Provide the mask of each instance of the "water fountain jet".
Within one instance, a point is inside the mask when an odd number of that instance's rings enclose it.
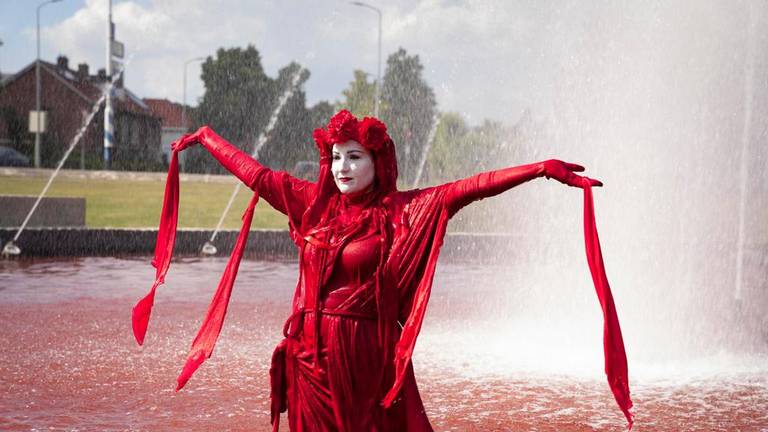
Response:
[[[259,152],[266,143],[269,134],[275,127],[280,114],[283,108],[298,86],[304,68],[299,67],[295,72],[288,87],[278,100],[278,104],[273,111],[265,128],[261,133],[258,138],[251,155],[254,159],[258,159]],[[219,251],[214,244],[215,239],[222,226],[225,219],[236,197],[240,190],[242,183],[238,182],[235,187],[221,216],[210,238],[201,248],[201,254],[209,256],[214,255]]]
[[[46,183],[12,240],[8,242],[4,246],[2,254],[5,256],[15,255],[19,255],[21,252],[20,248],[15,244],[26,227],[35,211],[50,187],[54,179],[58,174],[61,169],[76,146],[81,140],[90,124],[98,112],[102,104],[106,99],[107,95],[112,92],[115,84],[118,81],[124,70],[126,65],[130,62],[131,56],[112,77],[104,87],[100,96],[94,104],[85,118],[83,123],[71,141],[70,144]]]
[[[436,112],[432,120],[432,124],[429,132],[427,138],[425,145],[423,147],[422,155],[414,181],[411,188],[417,188],[422,176],[431,145],[435,137],[437,131],[439,120],[439,113]]]

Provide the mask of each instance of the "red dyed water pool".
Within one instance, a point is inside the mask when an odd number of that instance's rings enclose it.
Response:
[[[166,285],[160,288],[145,347],[137,347],[131,332],[130,311],[135,301],[147,291],[154,274],[146,259],[87,258],[70,260],[0,261],[0,343],[4,348],[0,360],[0,430],[156,430],[173,431],[216,430],[269,430],[268,369],[272,347],[277,343],[295,282],[296,263],[244,261],[221,338],[214,354],[180,393],[174,393],[175,380],[226,261],[189,259],[173,263]],[[505,269],[441,263],[425,327],[413,361],[427,411],[436,430],[476,431],[555,431],[622,430],[626,424],[602,376],[599,318],[572,326],[588,330],[569,334],[569,308],[534,311],[512,290]],[[734,356],[724,351],[722,358],[705,360],[717,366],[707,368],[696,362],[648,361],[634,342],[635,314],[624,313],[637,430],[768,431],[768,368],[760,354]],[[599,313],[590,298],[588,312]]]

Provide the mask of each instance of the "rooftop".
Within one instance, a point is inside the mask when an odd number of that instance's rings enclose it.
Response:
[[[169,127],[182,128],[182,105],[178,103],[170,101],[166,99],[161,99],[145,98],[143,101],[155,115],[161,118],[164,127]],[[188,115],[185,122],[187,128],[190,127],[190,121]]]

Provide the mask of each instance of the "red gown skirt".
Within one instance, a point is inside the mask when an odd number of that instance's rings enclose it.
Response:
[[[285,348],[285,382],[289,429],[294,432],[325,431],[432,431],[416,386],[412,368],[408,372],[401,394],[401,398],[388,409],[382,408],[381,401],[391,385],[393,376],[391,370],[385,370],[382,353],[377,341],[377,322],[375,316],[355,311],[329,308],[327,302],[320,319],[320,338],[315,337],[315,312],[304,312],[302,331],[298,337],[287,337]],[[320,349],[314,349],[318,340]]]

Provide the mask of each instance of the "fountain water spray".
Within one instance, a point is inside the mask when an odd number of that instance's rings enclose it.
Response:
[[[299,67],[294,74],[289,86],[279,99],[278,103],[269,120],[267,125],[258,138],[251,156],[255,159],[258,159],[259,152],[266,143],[269,135],[276,125],[277,121],[282,110],[298,86],[303,68]],[[201,253],[205,255],[215,255],[218,251],[213,243],[217,234],[221,229],[225,218],[229,211],[240,189],[242,183],[237,183],[221,216],[209,240],[201,247]]]
[[[755,23],[755,14],[750,5],[749,12],[749,24],[746,30],[747,36],[746,57],[744,85],[744,117],[742,130],[739,177],[739,219],[736,255],[736,270],[734,296],[735,300],[741,300],[742,296],[743,265],[744,257],[745,227],[745,211],[747,191],[748,169],[747,163],[751,129],[752,129],[752,115],[755,51],[754,29]]]
[[[432,120],[432,125],[426,141],[419,166],[412,187],[416,188],[418,185],[422,176],[427,157],[432,143],[435,137],[437,131],[439,120],[439,114],[436,112]]]
[[[98,112],[100,107],[114,87],[114,83],[117,82],[120,76],[124,72],[125,64],[123,67],[117,71],[113,77],[103,89],[100,97],[94,104],[91,110],[86,117],[82,125],[73,138],[69,146],[34,203],[13,239],[6,243],[3,248],[2,253],[3,257],[15,256],[20,254],[21,250],[15,243],[23,232],[42,199],[45,195],[53,181],[76,146],[82,138],[91,122]]]

